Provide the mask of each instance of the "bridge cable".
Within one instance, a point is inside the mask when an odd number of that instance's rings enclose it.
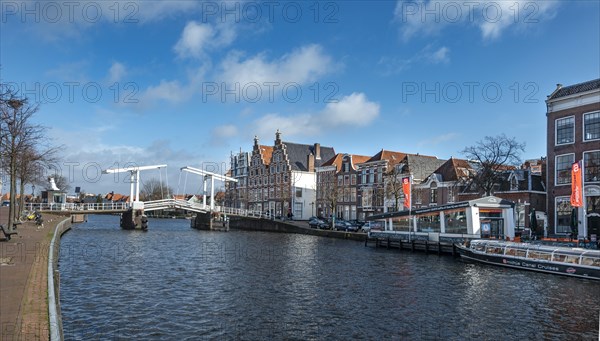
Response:
[[[168,174],[168,167],[165,167],[165,172],[166,184],[167,196],[169,196],[169,191]]]
[[[184,186],[183,191],[184,193],[183,194],[185,198],[186,192],[185,194],[186,190],[187,182],[188,173],[186,171],[184,182]]]
[[[164,198],[163,189],[162,177],[162,173],[159,167],[158,172],[159,170],[160,188],[161,196],[161,200],[166,199]]]
[[[180,194],[179,189],[180,191],[180,183],[182,170],[181,172],[181,169],[179,175],[178,179],[178,183],[177,187],[176,194]]]

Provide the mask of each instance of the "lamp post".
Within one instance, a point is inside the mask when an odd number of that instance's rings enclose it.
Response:
[[[311,207],[311,216],[314,216],[314,204],[316,203],[312,202],[310,203]]]
[[[32,184],[32,195],[31,202],[34,202],[35,196],[35,186],[36,185]]]

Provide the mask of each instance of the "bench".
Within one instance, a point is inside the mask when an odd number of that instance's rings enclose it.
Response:
[[[10,240],[12,235],[18,234],[19,233],[15,230],[11,231],[7,231],[3,225],[0,225],[0,231],[1,229],[4,235],[4,240],[8,241]]]

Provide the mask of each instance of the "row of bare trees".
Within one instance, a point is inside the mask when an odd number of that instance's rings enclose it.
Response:
[[[7,174],[9,178],[10,203],[9,207],[8,228],[11,229],[23,210],[25,197],[25,185],[30,184],[38,184],[44,181],[40,177],[47,165],[56,162],[58,147],[52,147],[46,134],[47,128],[34,122],[33,118],[39,109],[38,104],[30,103],[27,97],[20,96],[17,92],[4,84],[0,84],[0,169]],[[17,204],[17,187],[20,193],[19,201]]]

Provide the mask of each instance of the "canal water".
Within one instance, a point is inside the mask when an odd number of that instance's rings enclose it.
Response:
[[[119,216],[89,216],[86,223],[76,225],[62,238],[59,264],[61,289],[60,298],[65,340],[347,340],[351,339],[430,340],[598,340],[600,313],[600,285],[593,281],[473,264],[466,264],[452,257],[364,247],[364,243],[305,235],[234,231],[226,232],[210,232],[191,229],[188,220],[170,219],[150,219],[148,232],[126,231],[119,228]]]

